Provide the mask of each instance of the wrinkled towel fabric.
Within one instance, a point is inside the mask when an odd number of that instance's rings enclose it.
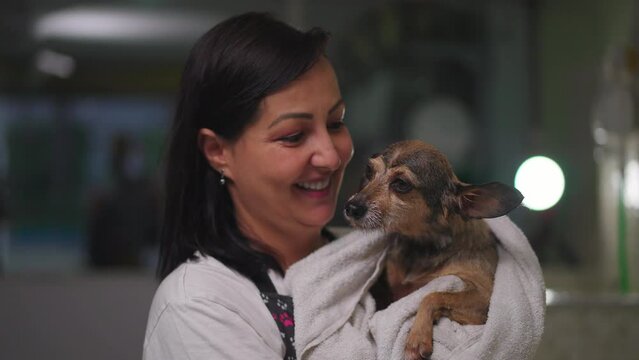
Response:
[[[297,358],[301,360],[339,359],[362,360],[376,359],[385,360],[403,359],[404,345],[419,304],[426,294],[439,291],[459,291],[464,283],[455,276],[442,277],[432,281],[422,288],[392,304],[382,311],[375,312],[375,303],[368,291],[382,270],[386,252],[386,245],[380,232],[353,232],[323,247],[292,266],[286,273],[285,280],[291,291],[295,306]],[[433,360],[524,360],[533,358],[543,332],[545,309],[545,291],[543,277],[538,260],[523,233],[507,216],[485,220],[499,240],[499,259],[486,325],[461,325],[443,317],[435,327]]]

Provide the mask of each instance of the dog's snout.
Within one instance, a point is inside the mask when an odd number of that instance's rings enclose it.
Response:
[[[345,206],[345,211],[344,209],[346,216],[347,216],[355,220],[361,219],[366,213],[368,209],[367,209],[366,205],[363,204],[357,201],[348,201]]]

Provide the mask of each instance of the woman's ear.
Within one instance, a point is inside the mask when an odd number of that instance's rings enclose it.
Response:
[[[211,129],[203,128],[198,131],[198,147],[212,168],[219,172],[224,171],[226,176],[228,174],[228,156],[229,150],[227,141],[216,134]]]

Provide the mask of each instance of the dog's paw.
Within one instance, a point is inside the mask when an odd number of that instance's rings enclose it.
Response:
[[[433,351],[432,343],[424,340],[423,338],[419,339],[409,336],[405,348],[405,360],[418,360],[429,359]]]

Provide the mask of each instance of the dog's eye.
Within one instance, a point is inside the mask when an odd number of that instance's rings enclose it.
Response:
[[[360,181],[360,182],[359,186],[358,191],[360,191],[367,185],[369,181],[366,177],[362,177]]]
[[[373,170],[369,163],[366,167],[365,172],[365,177],[368,181],[369,180],[373,177]]]
[[[392,190],[398,193],[404,194],[410,192],[413,188],[413,186],[409,183],[399,178],[397,178],[391,182],[390,187]]]
[[[371,179],[373,175],[373,171],[370,165],[367,165],[365,171],[364,176],[361,178],[359,186],[359,190],[362,190],[368,183]]]

